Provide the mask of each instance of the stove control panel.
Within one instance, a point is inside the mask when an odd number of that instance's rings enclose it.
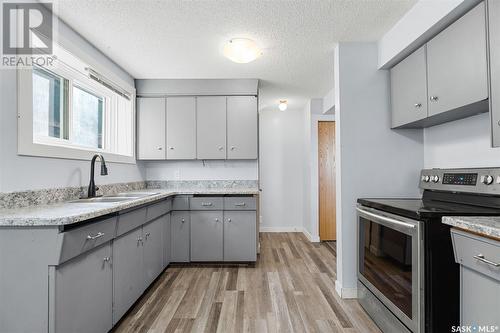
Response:
[[[464,192],[492,194],[496,194],[500,195],[500,168],[478,168],[476,169],[426,169],[422,170],[420,180],[420,188],[434,190]]]

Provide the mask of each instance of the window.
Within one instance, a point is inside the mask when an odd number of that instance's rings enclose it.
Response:
[[[107,160],[120,162],[135,163],[135,136],[134,88],[130,86],[128,91],[90,68],[84,63],[63,49],[59,47],[56,49],[57,63],[49,68],[35,67],[31,70],[18,70],[19,87],[18,92],[19,117],[18,136],[19,154],[52,157],[87,159],[96,152],[104,154]]]

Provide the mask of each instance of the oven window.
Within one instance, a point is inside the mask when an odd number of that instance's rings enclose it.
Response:
[[[397,307],[412,320],[412,237],[405,234],[372,221],[360,217],[360,227],[359,231],[360,235],[359,272],[366,279]]]

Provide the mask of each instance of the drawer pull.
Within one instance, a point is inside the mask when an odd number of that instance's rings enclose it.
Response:
[[[473,256],[473,258],[485,263],[494,267],[500,267],[500,263],[496,263],[486,259],[485,258],[483,254],[479,254],[475,256]]]
[[[200,204],[205,207],[208,207],[213,205],[213,203],[209,202],[205,203]]]
[[[102,232],[98,232],[97,234],[93,236],[90,234],[85,238],[88,240],[93,240],[103,237],[105,234]]]
[[[235,203],[235,206],[239,207],[243,207],[246,206],[246,203],[242,202],[244,203]]]

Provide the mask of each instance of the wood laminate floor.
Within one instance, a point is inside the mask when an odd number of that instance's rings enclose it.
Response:
[[[261,233],[261,253],[257,263],[252,266],[232,266],[210,265],[183,266],[173,265],[167,269],[117,326],[114,332],[264,332],[381,332],[355,300],[341,300],[335,291],[336,267],[335,243],[311,243],[300,233]]]

